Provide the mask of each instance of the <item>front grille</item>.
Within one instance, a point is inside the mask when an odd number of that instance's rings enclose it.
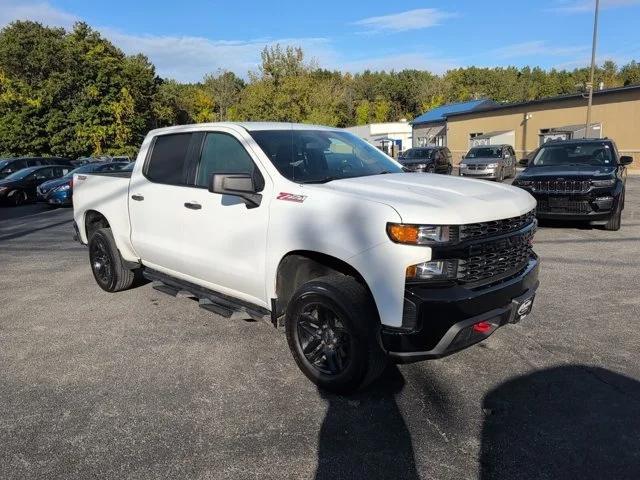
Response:
[[[486,170],[488,166],[484,165],[480,165],[470,164],[465,167],[469,170]]]
[[[557,213],[580,214],[588,214],[594,211],[588,200],[577,200],[563,199],[563,201],[544,199],[546,200],[538,200],[538,211],[542,213]]]
[[[588,180],[539,180],[533,181],[532,188],[533,191],[539,193],[565,193],[569,194],[578,193],[584,193],[588,192],[591,186],[591,182]]]
[[[492,221],[463,225],[459,226],[459,241],[499,235],[522,229],[533,222],[535,218],[535,209],[525,214],[515,217]]]
[[[493,241],[482,243],[469,247],[469,257],[461,261],[458,270],[458,280],[464,283],[484,282],[499,279],[516,273],[524,268],[533,254],[532,241],[536,229],[532,228],[525,233]]]

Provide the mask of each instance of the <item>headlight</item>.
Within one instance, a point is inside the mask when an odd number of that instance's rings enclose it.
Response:
[[[405,224],[387,223],[387,232],[390,239],[397,243],[416,245],[427,245],[437,243],[447,243],[450,239],[451,227],[438,225],[419,225]]]
[[[460,163],[459,166],[459,168],[467,168],[467,164],[463,163]]]
[[[3,193],[9,189],[9,187],[0,187],[0,193]]]
[[[610,178],[612,179],[598,180],[592,180],[591,184],[595,187],[609,187],[615,185],[616,179],[614,178]]]
[[[516,179],[513,183],[514,186],[529,188],[531,188],[533,185],[533,181],[529,181],[525,180],[521,181]]]
[[[487,168],[494,168],[498,167],[498,163],[491,163],[486,165]]]
[[[406,280],[451,280],[457,278],[458,259],[446,259],[444,260],[437,260],[425,262],[407,267],[406,272]]]
[[[66,191],[70,189],[71,188],[70,184],[65,184],[63,185],[56,188],[55,187],[55,191]]]

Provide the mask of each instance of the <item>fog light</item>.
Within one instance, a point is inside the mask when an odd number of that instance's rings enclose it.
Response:
[[[444,259],[425,262],[407,267],[406,272],[406,278],[409,280],[440,280],[455,279],[457,276],[458,259]]]
[[[599,210],[609,210],[612,208],[613,204],[613,197],[609,196],[605,196],[607,197],[600,197],[596,198],[594,202],[598,209]]]

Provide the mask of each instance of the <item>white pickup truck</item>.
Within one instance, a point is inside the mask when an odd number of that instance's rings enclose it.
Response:
[[[99,287],[111,293],[131,287],[141,274],[166,293],[188,292],[199,300],[201,306],[229,318],[240,316],[264,319],[284,328],[293,357],[304,374],[321,388],[344,393],[363,387],[381,372],[387,359],[401,364],[442,357],[483,340],[504,324],[517,322],[530,312],[538,282],[538,260],[531,246],[536,227],[534,198],[525,191],[511,186],[449,176],[404,172],[400,164],[359,138],[341,129],[284,123],[214,123],[158,129],[147,134],[132,171],[107,174],[79,174],[74,177],[74,215],[77,240],[89,246],[90,264]]]

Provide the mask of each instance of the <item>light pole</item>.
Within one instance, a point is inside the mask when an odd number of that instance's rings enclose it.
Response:
[[[585,138],[589,138],[589,129],[591,121],[591,114],[593,95],[596,54],[597,36],[598,22],[599,6],[600,0],[595,0],[595,7],[594,26],[593,33],[592,52],[591,59],[590,80],[587,85],[588,93],[588,100],[587,113],[585,127]]]

